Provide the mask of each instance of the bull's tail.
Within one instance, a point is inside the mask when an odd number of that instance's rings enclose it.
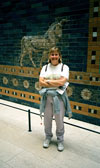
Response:
[[[21,56],[23,54],[24,46],[24,41],[25,37],[22,37],[21,42]]]
[[[24,36],[21,40],[21,48],[20,61],[20,66],[22,66],[23,57],[24,49]]]

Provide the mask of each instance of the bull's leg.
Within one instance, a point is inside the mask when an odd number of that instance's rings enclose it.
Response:
[[[23,62],[22,64],[23,61],[23,58],[25,54],[21,54],[20,62],[20,66],[23,66]]]
[[[40,67],[42,67],[42,63],[48,58],[48,51],[43,51],[42,57],[40,63]]]
[[[36,67],[36,66],[32,58],[32,52],[30,52],[29,55],[29,57],[34,67]]]

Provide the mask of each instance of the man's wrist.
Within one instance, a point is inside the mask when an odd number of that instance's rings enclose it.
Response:
[[[46,81],[49,85],[50,80],[46,80]]]

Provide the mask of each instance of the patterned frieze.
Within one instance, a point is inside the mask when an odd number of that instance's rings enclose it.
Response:
[[[0,98],[1,96],[5,96],[9,98],[9,97],[16,98],[20,100],[23,100],[29,102],[40,104],[41,98],[42,97],[38,94],[32,93],[25,91],[17,90],[4,87],[0,87],[0,96],[1,94]],[[91,105],[89,105],[73,101],[70,101],[72,111],[75,113],[77,113],[83,115],[94,117],[99,119],[100,117],[100,107],[95,106]]]
[[[26,76],[22,77],[24,76],[18,76],[6,74],[5,75],[1,74],[0,77],[0,86],[5,87],[6,87],[19,90],[26,91],[34,93],[35,93],[38,91],[34,88],[37,88],[38,78],[24,77]]]
[[[100,100],[99,102],[100,98],[100,87],[98,86],[83,85],[81,84],[70,83],[67,89],[67,92],[70,100],[78,102],[85,104],[90,105],[100,106]]]
[[[25,67],[15,66],[1,65],[0,66],[0,73],[3,74],[7,74],[21,76],[25,77],[23,76],[28,77],[33,77],[38,78],[40,70],[40,68]]]
[[[39,77],[40,70],[41,68],[24,67],[16,66],[0,65],[0,74],[6,74],[20,76],[26,77],[37,78]],[[100,74],[96,73],[98,74],[91,72],[82,72],[70,71],[70,77],[69,81],[72,83],[76,83],[89,85],[100,86]]]
[[[39,96],[39,87],[38,78],[25,76],[18,76],[7,74],[2,74],[1,72],[0,79],[1,90],[0,95],[3,95],[19,99],[32,102],[32,101],[34,102],[35,100],[35,104],[37,101],[39,105],[40,98],[38,102],[36,97],[35,99],[34,94],[35,94]],[[75,103],[73,104],[76,105],[72,107],[75,110],[72,112],[79,111],[77,112],[81,114],[81,113],[85,115],[85,112],[82,112],[80,106],[75,108],[75,106],[77,106],[77,103],[78,103],[82,104],[82,108],[85,103],[85,106],[94,106],[98,108],[99,108],[100,104],[99,99],[100,101],[100,87],[96,85],[91,85],[79,83],[79,80],[82,80],[82,77],[77,73],[76,72],[77,76],[78,77],[74,76],[76,81],[70,82],[69,87],[68,85],[67,91],[69,98],[71,102],[77,102]],[[89,110],[88,116],[91,115],[92,111]],[[96,117],[98,114],[97,112]],[[71,81],[71,79],[69,80]],[[34,97],[34,100],[34,101],[33,100]],[[9,101],[9,98],[8,99]]]

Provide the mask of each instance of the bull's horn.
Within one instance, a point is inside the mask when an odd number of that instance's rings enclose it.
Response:
[[[60,22],[60,24],[63,24],[69,21],[68,19],[62,19]]]

